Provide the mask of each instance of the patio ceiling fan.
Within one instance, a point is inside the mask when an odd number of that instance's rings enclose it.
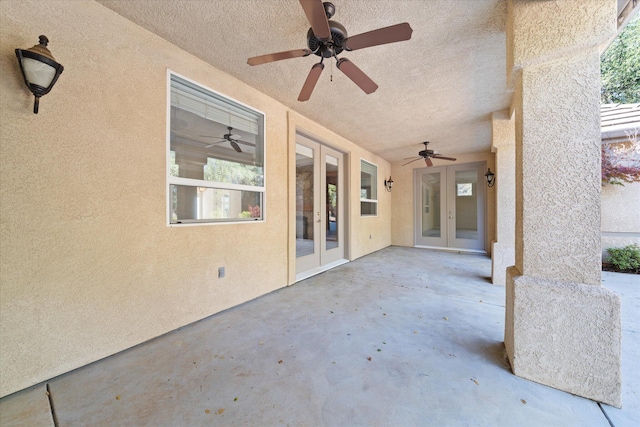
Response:
[[[334,57],[337,63],[337,68],[341,71],[367,94],[373,93],[379,86],[372,80],[352,62],[345,58],[338,59],[338,55],[345,50],[350,51],[385,44],[409,40],[413,31],[408,23],[403,23],[381,28],[354,36],[349,37],[344,26],[337,22],[330,20],[335,12],[335,7],[332,3],[319,0],[299,0],[302,7],[311,26],[307,33],[307,48],[274,53],[248,58],[248,64],[252,66],[259,65],[286,59],[308,56],[313,53],[321,58],[319,63],[313,65],[298,97],[298,101],[307,101],[310,97],[324,67],[323,60]]]
[[[415,158],[410,157],[405,159],[414,159],[402,165],[402,167],[406,165],[421,159],[424,159],[427,167],[433,166],[433,163],[431,159],[439,159],[452,161],[456,161],[456,158],[448,157],[443,156],[437,153],[436,151],[428,149],[429,140],[422,143],[425,148],[418,153],[419,157]]]
[[[240,144],[251,146],[253,146],[253,144],[239,140],[242,135],[232,134],[233,128],[229,126],[228,128],[228,133],[220,137],[216,137],[208,135],[200,135],[200,137],[213,138],[217,138],[221,140],[212,143],[204,147],[209,148],[221,143],[228,142],[235,151],[239,153],[243,153],[239,145]]]

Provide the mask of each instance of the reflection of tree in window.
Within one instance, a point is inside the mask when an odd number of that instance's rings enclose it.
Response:
[[[330,207],[332,213],[334,212],[337,205],[337,186],[333,184],[328,184],[327,187],[327,191],[328,203]]]
[[[170,153],[170,176],[174,176],[178,177],[179,175],[179,166],[176,162],[176,155],[175,151],[171,150]]]
[[[259,186],[263,185],[263,171],[262,167],[233,162],[220,159],[208,158],[207,163],[204,167],[204,181],[223,182],[237,184]]]
[[[457,186],[457,196],[472,196],[473,194],[473,188],[472,183],[458,183]]]
[[[175,186],[170,186],[171,208],[171,220],[175,222],[178,218],[177,217],[177,187]]]

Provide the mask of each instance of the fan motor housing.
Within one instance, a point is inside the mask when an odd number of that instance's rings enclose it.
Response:
[[[321,56],[325,58],[329,58],[339,54],[344,50],[343,44],[345,39],[347,38],[347,31],[343,25],[335,21],[329,20],[329,24],[331,35],[331,40],[324,42],[316,36],[310,27],[307,34],[307,44],[310,50],[318,56]]]

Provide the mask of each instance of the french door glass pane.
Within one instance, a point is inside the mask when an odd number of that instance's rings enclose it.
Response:
[[[477,168],[466,170],[460,170],[455,172],[456,192],[456,212],[455,216],[456,222],[456,239],[469,239],[474,240],[478,239],[478,209]]]
[[[421,203],[422,225],[422,237],[441,237],[440,210],[441,206],[440,193],[440,189],[441,177],[439,172],[437,173],[426,173],[422,175],[421,190]]]
[[[338,191],[341,191],[338,187],[338,159],[330,155],[326,155],[326,161],[325,165],[326,171],[326,210],[327,208],[326,217],[326,250],[334,249],[339,246],[339,237],[338,228],[341,224],[338,224]]]
[[[296,152],[296,257],[303,257],[314,253],[314,218],[313,214],[314,204],[314,168],[313,149],[304,146],[297,145]]]

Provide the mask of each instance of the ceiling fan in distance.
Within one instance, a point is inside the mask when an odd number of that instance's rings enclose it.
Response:
[[[422,143],[426,147],[418,153],[419,157],[412,160],[408,162],[401,165],[404,166],[420,159],[424,159],[427,167],[433,166],[433,163],[431,159],[439,159],[452,161],[456,161],[456,158],[442,156],[433,150],[428,149],[429,140]],[[412,159],[411,157],[406,159]]]
[[[243,153],[239,145],[240,144],[252,146],[253,144],[239,140],[241,137],[241,135],[233,134],[232,133],[233,128],[229,126],[228,128],[228,133],[220,137],[212,137],[220,139],[220,140],[212,143],[204,147],[209,148],[221,143],[225,142],[229,142],[229,143],[234,150],[239,153]],[[213,136],[207,135],[200,135],[200,137],[205,137],[209,138]]]
[[[367,94],[373,93],[379,86],[372,80],[352,62],[345,58],[338,59],[338,55],[345,50],[350,51],[385,44],[409,40],[413,31],[408,23],[403,23],[381,28],[354,36],[348,37],[345,27],[339,23],[329,19],[335,14],[335,6],[330,2],[322,2],[322,0],[299,0],[302,7],[311,26],[307,33],[307,48],[280,52],[253,57],[248,59],[248,64],[254,66],[291,58],[304,57],[314,54],[321,58],[319,63],[313,65],[298,97],[298,101],[307,101],[310,97],[324,67],[323,62],[325,58],[336,58],[337,68],[341,71]]]

